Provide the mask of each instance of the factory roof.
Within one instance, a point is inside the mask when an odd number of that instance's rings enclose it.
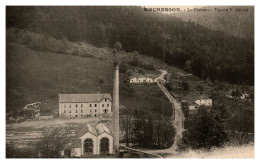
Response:
[[[95,127],[89,124],[84,125],[80,130],[77,136],[80,137],[89,132],[90,133],[96,136],[98,136],[104,132],[108,133],[108,134],[112,135],[112,133],[110,129],[103,123],[100,123],[95,126]]]
[[[62,103],[72,103],[70,102],[79,103],[93,103],[102,101],[102,99],[106,99],[105,98],[110,100],[111,101],[112,101],[111,96],[110,94],[59,94],[59,102]]]

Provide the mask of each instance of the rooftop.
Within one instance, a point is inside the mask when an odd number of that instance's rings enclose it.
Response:
[[[92,133],[93,135],[98,136],[104,132],[108,133],[108,134],[112,135],[112,131],[104,124],[106,123],[98,123],[95,127],[89,124],[84,125],[80,130],[77,136],[80,137],[87,133],[88,132]]]
[[[110,101],[112,101],[111,96],[110,94],[59,94],[59,102],[69,102],[82,103],[86,102],[84,103],[93,103],[102,101],[102,99],[107,98],[105,99],[110,99]]]
[[[189,92],[183,99],[187,101],[193,101],[205,99],[210,99],[209,96],[206,95],[206,94],[198,92],[199,91],[191,91],[193,92]]]

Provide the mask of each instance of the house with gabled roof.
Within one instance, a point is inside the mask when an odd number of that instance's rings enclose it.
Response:
[[[190,92],[183,98],[182,102],[193,102],[199,105],[200,106],[212,106],[212,101],[209,97],[209,96],[204,93],[203,93],[196,91],[192,91]]]
[[[73,140],[72,145],[72,151],[71,155],[77,157],[84,157],[95,155],[102,155],[113,154],[113,134],[111,129],[104,123],[99,123],[95,126],[93,126],[89,124],[87,124],[80,128],[80,130],[77,135],[77,138]]]
[[[196,111],[200,105],[201,106],[212,107],[212,99],[208,98],[210,97],[204,93],[203,93],[197,91],[193,91],[189,92],[184,98],[183,96],[182,103],[186,103],[189,109],[189,114],[193,114],[197,112],[193,112],[191,111]]]
[[[112,106],[112,99],[110,94],[59,94],[59,114],[60,118],[76,118],[93,117],[97,117],[110,114],[112,111],[111,112]]]
[[[156,82],[156,76],[152,74],[144,74],[146,75],[140,74],[135,74],[131,76],[130,77],[130,83],[152,83]]]

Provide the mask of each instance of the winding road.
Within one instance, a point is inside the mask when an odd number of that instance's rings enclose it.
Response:
[[[174,144],[173,145],[169,150],[176,150],[178,141],[182,138],[182,133],[184,130],[183,126],[184,122],[183,111],[182,113],[181,105],[177,100],[173,98],[173,97],[170,93],[161,83],[159,79],[164,80],[163,78],[167,73],[167,71],[165,70],[159,70],[163,73],[158,77],[158,79],[157,83],[160,89],[162,90],[169,100],[172,106],[173,112],[173,126],[175,127],[176,133],[174,140]]]
[[[181,107],[181,103],[174,99],[168,90],[161,84],[164,79],[163,79],[167,72],[166,70],[159,70],[162,72],[159,77],[158,77],[154,80],[157,80],[157,84],[169,100],[170,104],[171,103],[173,111],[172,120],[173,126],[175,127],[176,133],[175,138],[173,138],[173,140],[174,144],[170,148],[162,150],[147,150],[145,151],[151,153],[156,154],[163,153],[172,154],[176,154],[177,145],[178,141],[182,138],[182,133],[184,130],[184,118],[183,113]]]

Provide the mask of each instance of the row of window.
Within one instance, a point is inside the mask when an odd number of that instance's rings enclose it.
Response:
[[[83,113],[85,112],[81,109],[80,112]],[[71,113],[73,111],[70,110],[67,112]],[[78,113],[78,110],[75,110],[75,113]],[[91,108],[90,110],[90,114],[92,112]],[[97,112],[97,109],[96,109],[93,111]],[[64,110],[64,113],[66,113],[66,110]]]
[[[91,115],[92,114],[83,115],[86,117],[94,117],[92,116],[97,117],[97,114]],[[76,119],[78,116],[79,115],[75,115]],[[83,117],[82,113],[80,116]],[[72,117],[70,114],[69,117]]]
[[[78,108],[78,104],[75,104],[75,107]],[[89,104],[89,107],[92,107],[92,104]],[[97,107],[97,104],[94,104],[94,107]],[[105,107],[105,104],[102,104],[102,107]],[[69,104],[69,108],[71,108],[71,104]],[[81,108],[83,108],[83,104],[81,104]],[[109,107],[109,104],[107,104],[107,107]],[[64,108],[66,108],[66,105],[64,105]]]

